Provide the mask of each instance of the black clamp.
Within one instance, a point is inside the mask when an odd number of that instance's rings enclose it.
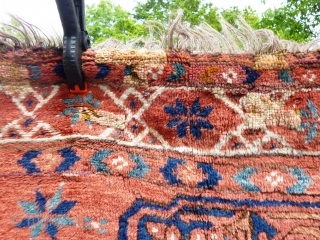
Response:
[[[84,82],[82,70],[82,53],[90,47],[90,40],[85,25],[85,7],[84,0],[56,0],[57,7],[58,9],[64,32],[63,43],[63,65],[70,89],[70,92],[75,93],[83,93],[87,91],[87,83]]]

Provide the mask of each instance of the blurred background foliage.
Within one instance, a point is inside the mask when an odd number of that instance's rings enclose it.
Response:
[[[100,0],[99,4],[87,5],[86,13],[87,29],[94,43],[98,43],[110,37],[126,41],[130,39],[146,35],[148,32],[145,23],[146,20],[156,20],[165,23],[169,21],[171,11],[173,14],[179,9],[184,10],[184,20],[188,22],[193,26],[197,26],[204,21],[219,31],[221,30],[219,19],[223,18],[233,25],[238,16],[242,16],[253,29],[264,28],[272,30],[282,39],[293,40],[299,42],[304,42],[312,40],[319,36],[320,16],[320,0],[284,0],[280,7],[272,9],[268,9],[263,13],[260,16],[255,9],[248,7],[241,10],[237,6],[226,9],[217,8],[211,3],[206,2],[202,0],[148,0],[144,3],[138,2],[133,11],[129,13],[118,5],[114,4],[111,0]],[[266,0],[256,0],[265,3]]]

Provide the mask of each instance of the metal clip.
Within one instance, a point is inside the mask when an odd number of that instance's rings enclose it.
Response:
[[[87,83],[85,83],[83,79],[82,66],[82,53],[90,47],[90,40],[85,25],[85,9],[84,0],[56,0],[56,2],[64,32],[63,43],[63,65],[65,73],[67,78],[71,93],[83,93],[87,92]]]

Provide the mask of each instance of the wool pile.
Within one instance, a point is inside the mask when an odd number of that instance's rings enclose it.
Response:
[[[0,99],[1,107],[0,130],[0,236],[4,239],[134,239],[207,240],[320,239],[320,165],[319,161],[320,149],[319,117],[320,99],[320,51],[293,52],[283,50],[266,53],[192,53],[185,51],[134,49],[107,49],[89,50],[83,54],[83,72],[90,89],[84,94],[70,94],[62,62],[62,49],[53,48],[29,47],[0,52]]]

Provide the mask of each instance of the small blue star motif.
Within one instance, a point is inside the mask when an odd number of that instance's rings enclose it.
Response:
[[[179,138],[184,138],[186,135],[188,126],[190,126],[190,134],[197,138],[199,140],[201,140],[201,129],[206,129],[211,130],[215,127],[206,119],[215,107],[211,106],[201,108],[200,101],[199,103],[199,98],[196,98],[189,110],[187,108],[177,97],[176,102],[176,106],[170,105],[164,107],[164,111],[172,117],[172,118],[167,125],[167,127],[172,128],[177,127],[177,134]]]
[[[60,227],[68,226],[72,226],[76,225],[71,218],[66,215],[76,204],[76,201],[63,201],[61,196],[62,190],[62,184],[60,188],[59,188],[51,199],[47,199],[39,190],[36,190],[36,202],[27,202],[19,201],[19,204],[27,216],[26,218],[22,219],[23,220],[14,227],[19,228],[27,228],[31,227],[31,240],[32,240],[38,237],[44,229],[45,233],[49,235],[52,240],[56,240],[57,239],[55,235],[58,233]]]
[[[93,95],[94,94],[90,93],[86,96],[75,95],[74,98],[66,99],[62,99],[63,103],[67,105],[68,107],[64,109],[64,111],[59,115],[62,116],[67,116],[71,115],[71,126],[72,126],[79,122],[81,115],[79,108],[82,107],[86,106],[88,108],[93,110],[100,107],[101,103],[100,101],[95,100]],[[85,119],[85,121],[90,128],[92,125],[92,121],[90,121],[90,117],[89,119]]]

